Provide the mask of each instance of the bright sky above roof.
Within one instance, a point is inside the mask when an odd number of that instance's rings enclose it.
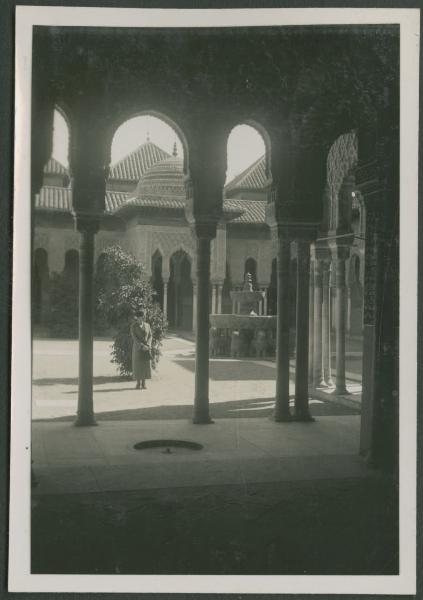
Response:
[[[175,141],[179,157],[184,155],[182,145],[176,133],[169,125],[154,116],[141,116],[128,120],[118,129],[113,139],[111,157],[112,164],[117,162],[149,139],[171,155]],[[244,170],[265,153],[264,141],[258,132],[253,128],[247,125],[239,125],[233,129],[228,139],[228,158],[227,181],[231,180]],[[54,116],[53,157],[67,167],[68,163],[67,149],[68,145],[68,132],[66,122],[56,110]]]

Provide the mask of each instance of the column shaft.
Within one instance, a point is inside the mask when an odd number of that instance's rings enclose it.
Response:
[[[330,284],[331,264],[329,261],[325,261],[323,267],[323,297],[322,320],[322,329],[323,337],[322,342],[323,364],[323,373],[325,382],[329,387],[333,386],[333,383],[331,375],[331,292]]]
[[[193,281],[193,312],[192,317],[193,327],[193,331],[196,331],[197,323],[197,283]]]
[[[80,231],[79,278],[79,378],[78,401],[77,418],[75,424],[79,426],[86,426],[95,425],[93,405],[93,318],[94,296],[93,278],[94,272],[94,229],[89,226]]]
[[[324,385],[323,369],[322,342],[322,312],[323,290],[323,261],[319,259],[315,261],[314,278],[314,327],[313,362],[313,382],[315,386],[320,386]]]
[[[164,319],[167,320],[168,318],[167,311],[168,291],[168,283],[169,282],[165,281],[163,283],[163,311]]]
[[[197,424],[204,424],[211,423],[209,412],[209,299],[210,277],[210,252],[211,240],[207,237],[197,237],[197,301],[196,352],[195,375],[195,387],[194,410],[193,422]]]
[[[309,299],[310,303],[309,310],[309,383],[312,384],[314,380],[314,353],[313,355],[314,347],[314,261],[312,261],[310,265],[309,290]]]
[[[274,417],[275,421],[285,421],[290,419],[289,400],[290,367],[289,360],[289,341],[290,309],[290,287],[289,283],[290,265],[290,240],[284,233],[278,233],[277,268],[277,317],[276,340],[276,392]]]
[[[223,287],[220,283],[217,287],[217,314],[221,314],[222,312],[222,299]]]
[[[309,282],[310,260],[310,242],[306,240],[299,240],[297,243],[297,295],[296,328],[296,362],[295,385],[295,416],[296,420],[308,421],[312,419],[309,412],[308,389],[308,353],[309,331]]]
[[[268,294],[268,290],[267,286],[264,290],[265,294],[263,302],[263,312],[264,316],[267,316],[268,310],[268,300],[267,296]]]
[[[346,303],[345,258],[337,258],[335,262],[336,266],[336,317],[336,383],[335,394],[346,394],[347,392],[345,381],[345,344],[346,322]]]
[[[212,284],[212,294],[211,311],[209,311],[213,314],[217,313],[216,312],[216,304],[217,292],[217,288],[216,284]]]

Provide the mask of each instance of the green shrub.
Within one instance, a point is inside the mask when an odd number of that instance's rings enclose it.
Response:
[[[45,319],[50,335],[54,337],[71,338],[78,338],[78,314],[79,310],[78,303],[78,283],[62,273],[53,272],[50,277],[49,286],[49,296],[50,298],[49,309],[46,313]]]
[[[130,333],[130,326],[134,313],[141,309],[145,311],[147,321],[150,325],[152,330],[152,367],[155,368],[161,354],[160,349],[166,326],[160,306],[154,300],[154,289],[147,279],[142,265],[130,254],[125,252],[118,245],[105,249],[98,284],[98,300],[97,309],[99,316],[113,331],[112,361],[117,364],[122,375],[129,375],[132,371],[132,339]]]

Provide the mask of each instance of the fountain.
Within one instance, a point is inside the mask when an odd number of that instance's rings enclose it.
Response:
[[[265,298],[265,292],[253,290],[251,273],[246,273],[242,290],[232,291],[230,295],[233,303],[234,314],[210,314],[210,356],[215,357],[223,356],[242,357],[254,356],[263,357],[275,354],[275,346],[276,316],[268,316],[258,315],[260,302]]]

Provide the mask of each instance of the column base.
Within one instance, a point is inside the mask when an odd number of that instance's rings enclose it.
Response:
[[[334,388],[335,386],[335,384],[332,379],[328,379],[330,380],[326,380],[326,382],[325,382],[327,387]]]
[[[321,379],[317,381],[314,381],[313,385],[317,388],[317,387],[321,387],[325,388],[329,386],[328,385],[325,381],[324,379]]]
[[[351,395],[351,394],[347,389],[346,387],[342,387],[338,388],[336,386],[334,390],[332,393],[335,395]]]
[[[93,426],[97,426],[98,424],[95,420],[94,415],[77,415],[77,417],[74,423],[74,426],[78,427]]]
[[[194,416],[192,420],[192,423],[195,424],[206,425],[210,424],[214,424],[214,422],[211,418],[210,416]]]
[[[314,422],[317,420],[308,412],[306,413],[295,413],[291,420],[297,422]]]
[[[288,422],[292,421],[292,416],[290,412],[289,411],[287,412],[275,413],[270,416],[269,420],[276,422]]]

